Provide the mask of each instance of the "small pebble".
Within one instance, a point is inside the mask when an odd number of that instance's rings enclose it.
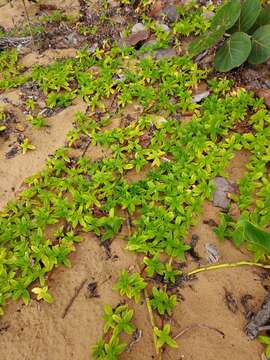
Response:
[[[141,23],[136,23],[132,28],[132,30],[131,30],[133,34],[137,33],[141,31],[145,31],[145,26]]]

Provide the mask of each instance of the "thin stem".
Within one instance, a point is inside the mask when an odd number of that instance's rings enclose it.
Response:
[[[156,354],[158,357],[159,355],[159,360],[162,360],[161,355],[157,346],[157,341],[156,336],[154,332],[155,324],[153,312],[150,300],[148,294],[146,287],[144,290],[144,294],[146,302],[147,308],[149,315],[151,325],[153,334],[154,343]]]
[[[207,329],[215,331],[220,334],[224,339],[225,335],[221,330],[220,330],[214,327],[204,324],[194,324],[187,327],[182,330],[175,336],[174,335],[174,340],[178,339],[180,337],[189,331],[194,330],[192,329],[200,328]]]
[[[233,263],[226,263],[222,264],[214,265],[207,266],[195,269],[189,272],[188,273],[189,276],[197,274],[203,272],[213,270],[228,268],[234,268],[244,266],[251,266],[263,268],[268,269],[270,269],[270,265],[266,265],[259,263],[252,262],[246,261],[239,261],[241,262]]]
[[[270,329],[270,325],[266,325],[268,326],[263,326],[259,327],[259,332],[265,331],[269,331]]]
[[[25,13],[27,20],[28,25],[30,34],[32,39],[33,45],[34,43],[34,38],[30,22],[30,19],[28,11],[26,5],[25,0],[22,0],[23,5],[24,7]]]

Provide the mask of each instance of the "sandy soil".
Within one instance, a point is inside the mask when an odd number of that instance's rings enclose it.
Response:
[[[85,235],[85,241],[78,245],[75,253],[71,255],[72,268],[68,269],[61,267],[49,274],[49,285],[56,302],[50,305],[32,300],[27,307],[20,302],[12,303],[7,307],[6,314],[0,319],[0,360],[81,360],[90,359],[90,347],[102,333],[102,315],[104,302],[115,306],[122,300],[112,288],[120,271],[125,268],[137,268],[139,263],[137,256],[126,251],[123,238],[128,234],[125,226],[121,233],[111,244],[112,256],[108,258],[104,248],[100,246],[98,239],[89,234]],[[181,299],[174,314],[174,334],[194,324],[202,324],[219,329],[224,333],[224,337],[214,330],[203,328],[195,328],[179,338],[179,350],[165,350],[164,359],[183,360],[260,360],[263,347],[257,341],[249,341],[243,330],[246,321],[241,300],[247,294],[252,296],[251,304],[256,311],[265,295],[265,283],[261,279],[262,271],[252,268],[239,268],[228,270],[221,270],[200,274],[191,282],[178,289]],[[4,206],[7,201],[14,198],[23,185],[23,179],[42,169],[47,156],[64,144],[66,134],[71,129],[75,111],[84,111],[87,107],[81,101],[48,119],[50,127],[43,130],[33,130],[26,124],[25,117],[20,108],[20,94],[16,91],[1,95],[1,103],[6,96],[9,100],[8,108],[15,113],[19,123],[26,127],[25,132],[33,144],[38,145],[36,150],[25,155],[20,154],[9,160],[5,159],[5,154],[14,138],[0,143],[0,207]],[[218,247],[221,262],[231,262],[250,258],[245,251],[236,249],[229,241],[221,243],[205,220],[211,219],[218,221],[219,209],[213,207],[211,203],[205,202],[203,213],[197,226],[190,230],[190,237],[195,233],[199,238],[196,249],[201,259],[198,263],[188,256],[189,269],[191,269],[207,263],[205,244],[209,243]],[[121,360],[154,360],[154,353],[150,323],[144,300],[135,307],[135,324],[142,332],[142,339],[121,356]],[[12,9],[9,4],[0,8],[0,24],[5,27],[12,27],[14,22],[22,20],[23,8],[16,3]],[[239,153],[231,163],[229,172],[231,180],[235,181],[243,175],[248,157],[247,153]],[[39,55],[31,52],[22,60],[27,67],[35,63],[45,64],[60,55],[56,52]],[[99,298],[89,298],[87,288],[88,284],[97,281]],[[228,307],[224,296],[230,292],[237,302],[237,309],[233,313]],[[75,291],[83,282],[84,286],[64,318],[63,314]],[[64,0],[58,3],[64,7],[77,6],[77,2]],[[100,151],[90,148],[87,153],[92,158],[100,155]],[[30,13],[35,11],[35,5],[29,4]],[[72,48],[66,55],[72,55]]]

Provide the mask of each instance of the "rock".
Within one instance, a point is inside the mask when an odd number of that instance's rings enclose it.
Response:
[[[162,29],[163,31],[167,33],[168,32],[170,32],[170,29],[168,25],[161,23],[157,25],[159,26],[158,27]]]
[[[235,184],[226,179],[222,177],[216,177],[215,180],[215,190],[213,196],[213,205],[224,209],[229,205],[230,201],[229,197],[228,199],[228,194],[231,193],[235,193],[237,189]]]
[[[166,57],[166,59],[171,58],[177,55],[177,54],[174,48],[169,48],[167,49],[161,49],[155,52],[154,57],[157,60],[161,59],[165,59]]]
[[[180,16],[175,5],[168,5],[162,10],[162,14],[171,22],[172,22],[176,21],[179,17]]]
[[[116,0],[108,0],[108,4],[112,7],[114,8],[115,7],[119,7],[120,6],[120,2]]]
[[[141,31],[145,31],[146,30],[144,24],[140,23],[136,23],[132,28],[132,34],[135,34]]]
[[[88,48],[88,52],[89,54],[93,54],[98,47],[98,45],[99,44],[95,43],[90,47]]]
[[[79,42],[78,35],[77,36],[76,32],[74,32],[70,33],[70,34],[66,36],[66,43],[71,47],[75,46],[74,47],[78,46]]]
[[[157,115],[153,114],[152,116],[151,114],[151,120],[154,125],[159,125],[163,123],[165,123],[168,121],[165,118],[159,115]]]
[[[134,46],[138,44],[138,43],[147,39],[149,35],[150,34],[146,31],[139,31],[135,33],[133,33],[128,37],[125,39],[125,43],[130,46]]]
[[[256,95],[261,98],[264,99],[266,105],[269,110],[270,108],[270,89],[257,89],[256,91]]]
[[[233,203],[230,208],[229,213],[230,217],[231,215],[232,217],[237,219],[240,215],[241,213],[236,203]]]
[[[25,130],[25,128],[22,124],[18,123],[15,128],[17,128],[15,129],[21,132],[24,132]]]
[[[155,17],[159,16],[161,11],[163,7],[163,1],[159,0],[157,1],[155,1],[151,9],[149,14],[151,17]]]
[[[207,259],[209,263],[218,263],[218,262],[220,258],[220,253],[218,249],[215,245],[208,243],[205,244],[205,249],[207,257]]]
[[[200,93],[196,94],[192,97],[192,102],[194,103],[198,103],[202,100],[210,95],[210,91],[207,90]]]

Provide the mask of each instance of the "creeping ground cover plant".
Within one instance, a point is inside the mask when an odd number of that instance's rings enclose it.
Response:
[[[243,149],[251,154],[244,177],[239,182],[239,194],[232,199],[238,206],[241,213],[238,218],[231,217],[226,210],[221,216],[220,223],[215,230],[220,238],[230,238],[237,246],[244,245],[253,253],[258,266],[263,266],[270,253],[268,227],[270,220],[269,193],[270,185],[269,172],[270,114],[262,100],[225,79],[213,79],[208,81],[210,95],[197,104],[193,100],[193,92],[207,76],[208,70],[202,70],[187,56],[177,56],[156,60],[149,56],[141,57],[134,49],[113,47],[109,52],[98,47],[92,55],[86,50],[79,51],[75,59],[67,59],[45,66],[37,66],[25,76],[18,64],[17,53],[7,52],[2,65],[4,76],[0,83],[3,88],[15,88],[31,80],[43,96],[49,108],[67,107],[79,96],[88,106],[87,111],[76,113],[74,128],[68,133],[66,146],[57,150],[49,159],[44,169],[26,180],[25,190],[20,193],[17,200],[8,203],[0,215],[0,311],[3,315],[7,302],[20,299],[27,305],[32,297],[49,303],[53,301],[46,275],[59,265],[72,266],[69,256],[84,239],[84,233],[92,233],[101,245],[109,245],[129,222],[126,249],[141,255],[139,268],[120,270],[114,289],[123,299],[115,308],[105,303],[103,335],[92,348],[92,359],[117,360],[128,346],[128,342],[136,331],[133,303],[138,304],[143,301],[148,310],[156,356],[161,360],[165,347],[178,347],[172,316],[179,301],[175,288],[178,282],[189,275],[184,273],[181,266],[190,247],[185,241],[191,227],[196,224],[205,200],[211,200],[216,176],[226,176],[226,168],[237,152]],[[257,24],[249,22],[245,12],[249,2],[242,3],[234,1],[219,9],[207,35],[216,40],[235,26],[246,32]],[[134,102],[139,110],[135,117],[128,117],[117,127],[113,126],[116,115],[124,117],[127,107]],[[47,125],[42,117],[30,115],[27,120],[36,128]],[[91,159],[90,145],[104,150],[101,157]],[[34,148],[26,138],[21,146],[23,153]],[[236,130],[245,120],[249,124],[242,133]],[[32,100],[25,104],[31,111],[36,107]],[[199,52],[204,50],[199,41],[193,47]],[[13,76],[9,64],[10,60],[16,65]],[[260,6],[257,19],[263,11]],[[214,27],[219,30],[218,35],[214,33]],[[83,151],[79,148],[78,144],[83,144]],[[143,175],[137,179],[133,174]]]

